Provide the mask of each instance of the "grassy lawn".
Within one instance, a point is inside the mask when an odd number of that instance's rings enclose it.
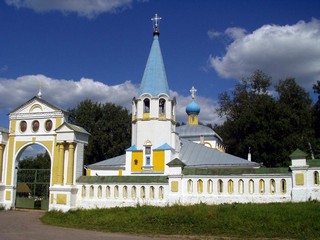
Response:
[[[147,235],[190,235],[188,236],[200,235],[205,238],[210,236],[223,237],[228,237],[244,239],[252,238],[305,239],[320,239],[320,202],[307,202],[305,203],[283,203],[261,204],[238,204],[208,205],[202,204],[190,206],[155,207],[148,206],[144,206],[133,208],[120,208],[85,210],[78,210],[65,213],[55,211],[46,213],[42,218],[43,223],[60,226],[110,232],[133,233]]]

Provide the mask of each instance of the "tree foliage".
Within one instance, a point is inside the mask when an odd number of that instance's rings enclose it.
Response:
[[[84,164],[90,164],[94,163],[123,154],[130,145],[131,141],[131,116],[128,111],[128,110],[120,106],[117,106],[111,103],[106,103],[104,104],[92,102],[91,100],[85,100],[78,104],[76,108],[69,110],[75,123],[85,129],[91,134],[88,145],[85,149],[84,158]]]
[[[222,93],[219,97],[220,108],[218,110],[219,116],[225,116],[226,120],[223,125],[215,128],[215,129],[224,139],[230,153],[246,158],[250,147],[253,160],[262,163],[266,166],[285,166],[289,164],[289,154],[298,147],[309,153],[309,143],[315,143],[314,130],[312,126],[311,100],[307,92],[295,82],[295,79],[289,78],[281,81],[275,87],[276,97],[270,94],[271,82],[271,78],[260,70],[256,70],[249,78],[242,79],[235,87],[231,94],[227,92]]]
[[[312,109],[313,121],[313,127],[315,131],[316,140],[315,147],[314,151],[316,155],[315,157],[318,158],[320,158],[320,80],[316,81],[318,82],[313,86],[314,93],[318,94],[318,99],[316,103],[314,105]]]
[[[20,160],[18,165],[19,169],[50,169],[51,163],[50,157],[48,153],[46,152],[44,153],[37,154],[37,156],[35,157],[25,157],[24,159]]]

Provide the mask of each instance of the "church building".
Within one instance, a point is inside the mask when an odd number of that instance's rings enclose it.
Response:
[[[160,17],[156,14],[152,19],[154,24],[152,45],[137,95],[132,99],[132,130],[131,145],[123,155],[101,161],[88,166],[83,166],[83,151],[89,136],[85,130],[68,122],[68,113],[37,96],[10,113],[10,130],[0,128],[0,204],[7,209],[16,207],[17,181],[15,166],[21,149],[32,143],[38,143],[45,147],[51,158],[51,170],[48,206],[49,210],[60,210],[65,211],[78,208],[105,208],[144,205],[165,206],[176,204],[195,204],[199,203],[216,204],[239,202],[244,203],[253,202],[257,203],[320,200],[320,186],[319,182],[320,160],[306,160],[306,154],[298,149],[290,155],[292,162],[290,168],[266,168],[255,162],[228,154],[221,137],[210,128],[199,124],[200,107],[196,102],[196,88],[191,88],[191,101],[186,107],[188,124],[176,127],[176,99],[171,97],[159,41],[160,34],[159,27]],[[84,177],[82,174],[82,167],[87,171]]]

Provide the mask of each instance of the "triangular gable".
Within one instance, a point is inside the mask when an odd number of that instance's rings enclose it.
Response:
[[[155,149],[153,150],[175,150],[168,144],[166,143],[162,145]]]
[[[125,150],[130,151],[136,151],[137,150],[136,145],[132,145],[132,146]]]
[[[289,156],[292,160],[293,159],[305,158],[309,155],[307,154],[298,148]]]
[[[57,133],[62,132],[76,132],[85,134],[90,135],[90,133],[89,133],[83,128],[79,126],[65,122],[61,125],[55,130]]]
[[[176,158],[174,159],[168,163],[166,164],[170,167],[183,167],[187,165],[180,160],[181,159]]]
[[[29,100],[12,111],[11,110],[10,115],[18,113],[28,113],[47,112],[54,112],[59,111],[64,114],[64,113],[68,113],[68,112],[44,100],[43,99],[36,96]]]

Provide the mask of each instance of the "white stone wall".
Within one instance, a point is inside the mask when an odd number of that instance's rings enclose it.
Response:
[[[234,203],[245,203],[252,202],[257,203],[280,202],[286,202],[291,200],[291,193],[292,187],[291,176],[280,176],[276,175],[266,176],[252,175],[250,176],[186,176],[181,180],[182,190],[182,194],[179,200],[182,204],[189,204],[204,203],[211,204]],[[281,191],[281,180],[285,181],[286,187],[285,191]],[[232,181],[234,187],[229,189],[229,181]],[[188,185],[188,181],[192,180],[192,190]],[[264,189],[260,185],[260,180],[264,180]],[[202,181],[202,193],[199,187],[199,181]],[[274,187],[271,187],[271,180],[274,180]],[[241,180],[244,184],[240,184]],[[221,182],[221,187],[219,182],[219,181]]]
[[[307,193],[308,199],[306,200],[320,200],[320,181],[319,177],[320,173],[320,169],[318,168],[310,168],[307,173]],[[317,175],[317,181],[316,178],[315,178]]]
[[[163,206],[167,205],[168,184],[137,184],[129,183],[131,184],[117,183],[97,183],[95,184],[78,184],[77,207],[80,208],[84,208],[88,209],[93,208],[101,208],[124,207],[134,207],[138,205],[146,205]],[[153,190],[153,194],[151,193]]]
[[[249,174],[222,176],[216,175],[174,175],[168,176],[168,183],[77,183],[76,190],[75,203],[68,203],[76,208],[101,208],[124,207],[134,207],[138,205],[168,206],[176,204],[187,205],[203,203],[210,204],[237,203],[259,203],[286,202],[297,201],[300,195],[294,196],[296,194],[300,194],[300,191],[295,188],[294,179],[294,172],[291,174]],[[320,168],[313,168],[306,172],[306,181],[304,186],[306,198],[300,198],[300,201],[315,200],[320,200],[320,186],[319,181],[315,183],[314,171],[320,172]]]

